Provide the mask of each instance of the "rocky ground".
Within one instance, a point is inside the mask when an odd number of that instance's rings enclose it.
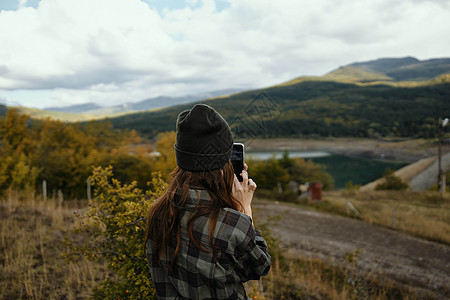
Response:
[[[277,238],[288,253],[294,256],[299,254],[321,259],[330,263],[349,266],[349,254],[354,258],[354,266],[363,273],[381,276],[394,281],[398,284],[417,288],[422,293],[436,299],[450,299],[450,246],[431,242],[417,238],[392,230],[353,219],[309,211],[299,208],[279,203],[264,201],[255,201],[254,206],[256,212],[255,216],[261,220],[268,216],[281,216],[280,221],[272,228],[272,232]]]

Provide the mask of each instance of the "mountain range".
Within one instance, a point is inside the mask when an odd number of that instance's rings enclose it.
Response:
[[[102,108],[92,103],[81,106],[65,108],[65,112],[20,109],[34,117],[50,117],[68,120],[90,119],[110,116],[108,120],[117,128],[137,129],[144,137],[152,138],[162,131],[175,130],[175,121],[179,112],[192,107],[192,103],[201,101],[217,109],[228,121],[237,136],[249,138],[253,136],[274,137],[337,136],[379,137],[384,136],[413,137],[432,137],[436,135],[437,119],[441,116],[446,117],[450,115],[450,58],[439,58],[422,61],[412,57],[384,58],[363,62],[356,62],[336,69],[322,76],[301,76],[280,84],[257,90],[238,92],[234,90],[220,91],[215,93],[174,98],[166,97],[152,98],[140,102],[109,108]],[[127,114],[110,117],[120,111]]]
[[[124,104],[106,107],[91,102],[82,104],[60,107],[50,107],[44,108],[44,110],[57,112],[61,112],[79,114],[85,114],[95,116],[108,116],[125,113],[149,110],[159,108],[171,106],[184,103],[192,102],[204,99],[222,96],[239,92],[242,90],[236,89],[227,89],[225,90],[214,91],[177,97],[171,97],[161,96],[147,99],[137,102],[129,102]]]

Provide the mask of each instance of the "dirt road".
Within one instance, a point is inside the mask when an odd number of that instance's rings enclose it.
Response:
[[[295,255],[304,255],[322,259],[332,264],[347,265],[346,255],[354,253],[356,260],[356,268],[372,274],[380,274],[400,284],[419,288],[424,292],[430,292],[436,295],[436,299],[450,299],[450,247],[420,239],[385,228],[366,223],[358,220],[309,211],[300,208],[269,202],[254,201],[255,218],[263,219],[268,216],[281,215],[281,221],[271,230],[280,242],[282,247],[288,249],[288,253]]]

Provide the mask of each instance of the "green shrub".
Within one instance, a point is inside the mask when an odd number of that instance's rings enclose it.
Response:
[[[408,184],[402,181],[399,177],[395,176],[392,170],[388,169],[387,169],[384,174],[382,182],[377,185],[375,189],[378,190],[405,190],[408,188]]]
[[[346,181],[345,188],[346,190],[352,192],[359,190],[361,188],[361,184],[356,184],[355,186],[352,181],[348,181],[347,183]]]
[[[321,181],[323,190],[331,190],[334,186],[334,181],[330,174],[325,171],[324,167],[309,160],[305,160],[299,157],[291,158],[288,151],[285,151],[280,159],[272,157],[266,161],[260,160],[248,160],[247,163],[249,165],[250,175],[255,181],[260,189],[263,189],[277,191],[280,183],[283,190],[287,190],[290,181],[294,181],[299,183],[303,183],[317,181]]]

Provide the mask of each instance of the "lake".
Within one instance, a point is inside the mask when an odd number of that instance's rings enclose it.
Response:
[[[363,185],[382,177],[386,169],[389,168],[396,171],[407,164],[377,159],[367,159],[333,154],[321,151],[292,151],[288,153],[290,157],[300,157],[306,159],[311,159],[313,162],[324,166],[326,171],[334,178],[336,189],[340,189],[345,188],[345,184],[351,180],[354,185],[359,184]],[[260,152],[247,152],[246,155],[247,159],[262,160],[266,160],[275,155],[276,158],[282,158],[283,151],[272,152],[262,151]]]

